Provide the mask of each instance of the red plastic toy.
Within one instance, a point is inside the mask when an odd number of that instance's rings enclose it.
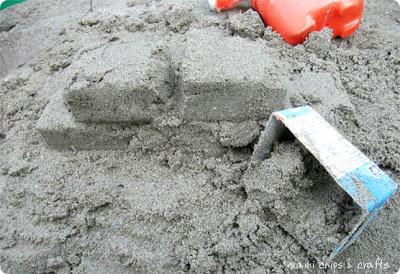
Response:
[[[309,33],[313,31],[319,31],[326,27],[331,29],[334,37],[339,37],[346,38],[353,34],[358,28],[361,22],[363,11],[363,0],[251,0],[252,6],[261,16],[265,24],[271,26],[273,30],[277,32],[282,36],[284,40],[293,45],[304,42]],[[227,10],[233,8],[239,4],[242,0],[209,0],[210,7],[214,10],[219,11]]]

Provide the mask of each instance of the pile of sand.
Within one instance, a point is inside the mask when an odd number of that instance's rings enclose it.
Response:
[[[400,6],[394,1],[366,1],[364,22],[352,38],[331,40],[328,30],[312,34],[302,46],[290,47],[268,28],[264,28],[257,12],[236,10],[220,14],[209,11],[207,1],[185,0],[145,1],[141,0],[95,1],[46,1],[32,0],[1,13],[0,21],[0,219],[0,266],[7,273],[133,273],[220,272],[289,273],[293,266],[313,261],[314,257],[328,255],[331,246],[347,234],[358,214],[347,196],[339,190],[319,164],[296,142],[285,142],[276,146],[271,157],[259,165],[250,164],[250,156],[271,111],[288,106],[310,104],[352,142],[395,178],[400,178]],[[379,217],[337,261],[355,264],[352,272],[364,273],[365,269],[356,269],[358,263],[376,262],[379,257],[391,266],[383,272],[392,273],[400,267],[400,198],[397,192]]]

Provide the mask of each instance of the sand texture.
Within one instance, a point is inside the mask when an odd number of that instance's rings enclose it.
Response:
[[[210,11],[206,0],[98,0],[54,1],[30,0],[0,13],[0,265],[5,273],[304,273],[366,273],[365,268],[357,269],[358,262],[375,263],[379,259],[388,264],[387,269],[376,267],[367,273],[393,273],[400,268],[400,197],[398,191],[372,224],[364,231],[356,242],[336,259],[337,263],[352,263],[353,269],[292,269],[293,265],[304,264],[328,255],[335,244],[348,234],[360,213],[319,164],[298,142],[289,139],[275,145],[271,157],[260,163],[250,162],[253,149],[272,111],[288,107],[309,104],[370,158],[399,182],[400,176],[400,5],[392,0],[366,1],[364,18],[358,33],[347,39],[331,39],[329,30],[312,33],[303,45],[291,47],[269,28],[264,28],[258,13],[238,9],[219,14]]]

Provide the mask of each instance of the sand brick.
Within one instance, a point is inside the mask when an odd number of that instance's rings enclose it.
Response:
[[[172,93],[171,88],[173,79],[169,55],[165,47],[158,45],[151,38],[139,36],[131,41],[115,42],[83,54],[75,65],[76,73],[65,95],[66,102],[77,121],[90,123],[105,122],[130,123],[142,124],[150,122],[161,110]]]
[[[84,150],[111,150],[126,149],[129,145],[131,135],[129,132],[125,132],[119,126],[87,124],[77,122],[65,106],[61,91],[60,93],[59,91],[51,100],[45,109],[37,124],[37,129],[42,136],[49,147],[58,150],[67,150],[71,149]]]
[[[282,85],[282,76],[277,68],[277,58],[274,52],[270,51],[260,42],[252,42],[244,38],[227,36],[211,31],[196,30],[189,33],[188,45],[182,67],[182,74],[179,80],[179,93],[181,97],[181,109],[183,117],[187,120],[210,121],[240,121],[248,119],[267,118],[273,110],[283,107],[286,93]]]

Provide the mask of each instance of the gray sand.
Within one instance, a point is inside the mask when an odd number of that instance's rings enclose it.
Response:
[[[251,165],[242,179],[249,199],[258,201],[282,227],[286,231],[298,240],[301,245],[313,256],[319,260],[323,260],[330,255],[332,248],[345,238],[361,217],[361,210],[353,204],[351,199],[334,181],[313,156],[305,152],[305,148],[296,143],[290,142],[284,142],[276,146],[270,157],[260,163]],[[265,178],[269,178],[267,182]]]
[[[231,273],[293,273],[292,266],[312,262],[314,257],[328,255],[331,246],[345,236],[357,218],[357,213],[344,193],[338,189],[320,165],[295,142],[285,142],[276,146],[272,155],[258,166],[250,162],[252,151],[271,111],[284,107],[311,104],[347,138],[375,161],[398,181],[400,177],[400,6],[394,1],[367,1],[363,23],[359,31],[351,38],[330,40],[328,31],[313,33],[303,45],[290,47],[268,28],[261,28],[257,13],[236,10],[218,14],[209,11],[207,1],[193,0],[140,0],[92,1],[53,1],[29,0],[0,14],[0,248],[0,266],[5,273]],[[365,268],[357,269],[357,263],[374,263],[380,259],[390,266],[381,273],[392,273],[400,269],[400,197],[397,192],[377,219],[350,248],[337,258],[337,263],[352,263],[353,269],[336,270],[345,273],[366,273]],[[149,41],[157,41],[154,50],[142,45]],[[102,58],[98,52],[109,52],[113,55]],[[368,273],[380,273],[379,265]],[[309,272],[336,272],[328,269]]]

